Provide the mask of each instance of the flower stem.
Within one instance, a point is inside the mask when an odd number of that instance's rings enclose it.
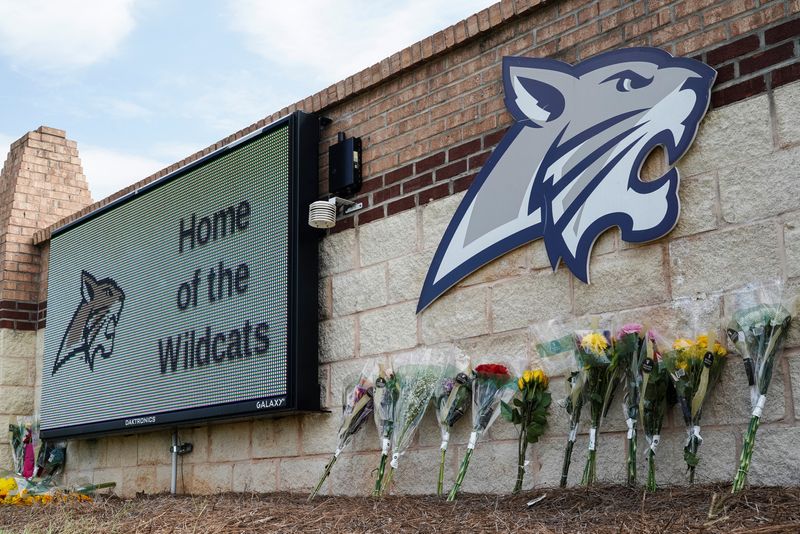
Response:
[[[383,496],[390,487],[393,478],[393,474],[395,470],[392,466],[387,474],[385,480],[379,493],[380,496]]]
[[[699,441],[696,436],[692,435],[690,438],[689,446],[689,450],[692,455],[696,458],[699,445]],[[688,465],[689,477],[689,483],[693,484],[695,480],[696,465]]]
[[[655,492],[657,488],[656,484],[655,471],[655,454],[652,449],[648,451],[648,470],[647,489],[651,492]]]
[[[636,432],[635,428],[632,432],[632,437],[628,440],[627,485],[633,487],[636,485],[637,477],[637,441]]]
[[[308,497],[308,501],[311,501],[317,494],[322,485],[329,475],[333,466],[337,459],[337,455],[334,454],[329,461],[326,466],[323,474],[312,492]]]
[[[463,482],[469,463],[473,450],[474,449],[468,448],[460,468],[455,484],[451,490],[448,496],[447,501],[454,501],[459,490]]]
[[[441,497],[443,492],[443,484],[445,465],[446,451],[448,450],[445,448],[441,448],[441,455],[439,472],[437,486],[437,496]]]
[[[517,477],[513,493],[517,493],[521,491],[525,472],[525,466],[526,452],[528,443],[524,431],[520,433],[518,447],[518,466]]]
[[[754,448],[755,439],[759,424],[760,418],[754,415],[751,418],[747,432],[745,436],[741,455],[739,468],[735,477],[732,489],[732,493],[737,493],[743,489],[747,476]]]
[[[582,485],[591,486],[596,480],[596,450],[589,450],[588,456],[583,475],[582,481]]]
[[[560,482],[560,487],[564,488],[567,484],[568,473],[570,468],[572,452],[574,444],[574,441],[568,440],[567,447],[566,445],[562,468],[562,472]]]
[[[375,487],[373,491],[373,496],[377,497],[381,495],[381,490],[385,469],[387,457],[387,454],[382,454],[381,457],[376,480]]]

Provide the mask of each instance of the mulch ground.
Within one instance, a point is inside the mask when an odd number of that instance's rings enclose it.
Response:
[[[75,503],[28,507],[0,506],[0,532],[53,533],[103,532],[114,533],[230,533],[279,532],[284,533],[393,532],[459,533],[482,532],[590,533],[621,532],[654,533],[698,532],[755,533],[800,532],[800,488],[751,488],[735,497],[728,496],[729,487],[705,485],[692,487],[664,488],[653,494],[617,486],[537,490],[513,496],[462,495],[456,503],[447,503],[434,497],[388,497],[381,499],[362,497],[320,497],[309,503],[304,495],[282,494],[226,494],[211,496],[144,496],[128,500],[102,496],[92,503]],[[531,508],[526,505],[528,501],[543,494],[547,496]]]

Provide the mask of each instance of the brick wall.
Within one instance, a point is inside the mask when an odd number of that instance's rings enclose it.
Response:
[[[794,291],[800,288],[800,215],[796,203],[800,153],[798,61],[800,1],[605,1],[565,0],[549,2],[503,1],[249,127],[192,156],[58,223],[69,221],[296,109],[319,112],[333,119],[320,146],[321,184],[326,187],[327,149],[339,130],[364,139],[364,187],[358,195],[366,209],[344,219],[321,244],[320,375],[326,405],[335,413],[205,426],[184,430],[181,437],[196,444],[182,469],[184,491],[308,490],[334,448],[338,401],[344,377],[370,359],[418,348],[454,343],[471,354],[532,357],[530,324],[554,316],[614,311],[631,318],[643,315],[671,321],[670,300],[700,292],[726,291],[742,281],[768,276],[783,277]],[[502,101],[501,58],[506,55],[552,57],[574,62],[608,49],[630,45],[650,45],[702,59],[720,69],[709,112],[693,148],[680,163],[682,215],[677,228],[664,239],[644,246],[626,245],[614,231],[599,238],[592,255],[592,286],[581,284],[563,269],[551,274],[541,242],[522,247],[471,275],[419,316],[413,314],[421,283],[435,248],[463,193],[511,122]],[[164,490],[168,484],[168,433],[158,433],[70,442],[68,480],[116,480],[121,494]],[[794,331],[788,357],[777,372],[750,479],[758,483],[800,483],[795,467],[800,456],[782,444],[800,439],[797,417],[800,399],[800,334]],[[748,412],[741,368],[731,365],[707,412],[699,480],[726,480],[732,474]],[[507,491],[513,477],[516,446],[509,426],[500,422],[476,451],[465,491]],[[377,436],[370,425],[338,463],[326,492],[364,494],[376,462]],[[431,492],[438,453],[438,431],[429,415],[396,480],[398,492]],[[567,428],[563,413],[555,407],[548,436],[531,450],[530,484],[554,484]],[[624,422],[616,410],[602,438],[599,471],[604,480],[619,481],[624,475]],[[664,431],[662,481],[682,481],[682,424],[672,413]],[[465,449],[468,427],[464,421],[456,428],[447,474],[451,482]],[[46,245],[51,227],[35,233],[34,241]],[[581,471],[579,453],[573,475]]]

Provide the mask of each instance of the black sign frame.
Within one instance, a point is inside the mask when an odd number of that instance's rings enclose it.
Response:
[[[40,430],[42,439],[87,438],[102,435],[150,431],[166,427],[197,426],[210,421],[244,419],[321,411],[318,369],[318,232],[307,224],[308,205],[318,199],[320,117],[297,111],[288,116],[227,145],[152,182],[53,231],[51,235],[56,236],[180,177],[197,168],[280,128],[289,126],[288,238],[287,339],[287,391],[285,396],[252,399],[208,406],[155,413],[137,414],[103,421]]]

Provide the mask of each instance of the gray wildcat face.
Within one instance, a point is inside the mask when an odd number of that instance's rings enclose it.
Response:
[[[424,285],[418,307],[419,311],[464,276],[508,251],[534,239],[543,238],[553,269],[562,261],[581,279],[588,282],[588,263],[593,242],[605,230],[618,225],[626,242],[650,241],[664,235],[676,224],[679,212],[677,169],[671,168],[661,178],[645,183],[638,175],[644,160],[656,146],[664,146],[670,167],[687,151],[708,105],[710,91],[716,72],[696,60],[673,57],[659,49],[637,48],[605,53],[573,66],[554,60],[523,58],[504,58],[505,105],[516,120],[472,185],[447,230],[435,256]]]

